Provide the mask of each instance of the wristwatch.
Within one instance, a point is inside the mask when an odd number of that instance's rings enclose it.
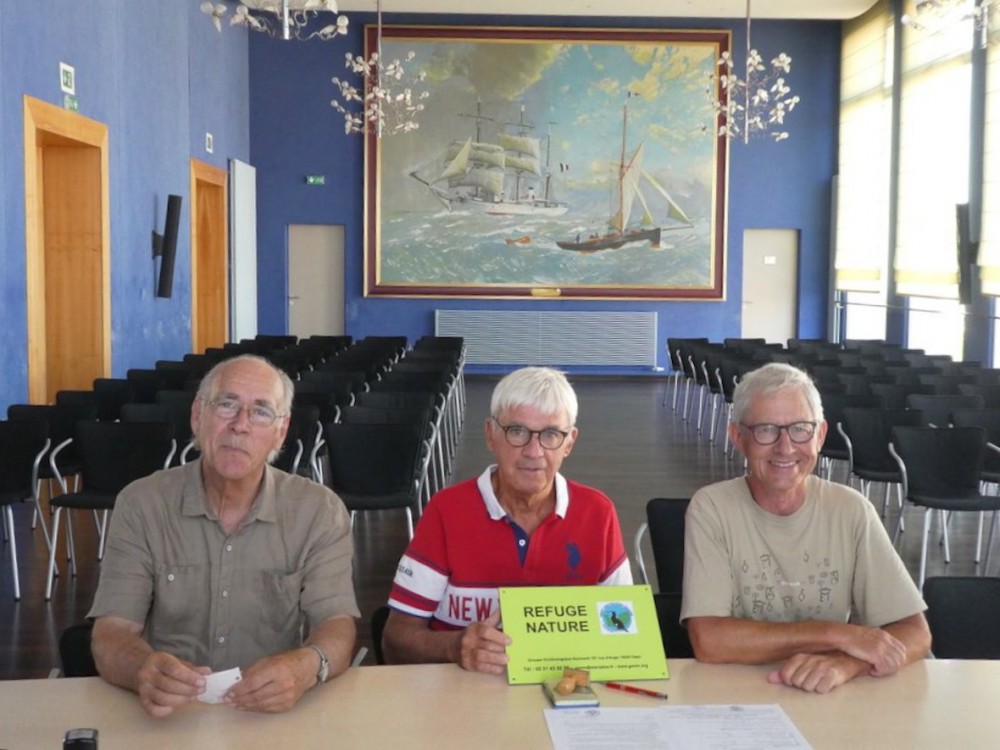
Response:
[[[329,662],[323,651],[317,646],[313,644],[307,644],[308,647],[314,650],[319,657],[319,666],[316,677],[317,677],[317,684],[322,684],[327,681],[329,674]]]

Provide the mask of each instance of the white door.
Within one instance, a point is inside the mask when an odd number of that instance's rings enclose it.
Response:
[[[312,335],[344,335],[344,227],[339,225],[289,225],[288,333],[302,338]]]
[[[246,338],[251,339],[258,333],[257,320],[257,294],[256,195],[255,168],[236,159],[231,159],[229,176],[230,212],[230,341],[236,342]]]
[[[799,246],[799,231],[792,229],[753,229],[744,231],[743,239],[742,338],[763,338],[770,343],[786,343],[788,339],[796,337],[797,309],[797,266]]]

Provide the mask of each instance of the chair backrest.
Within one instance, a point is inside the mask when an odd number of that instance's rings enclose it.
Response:
[[[1000,408],[1000,384],[994,383],[984,383],[980,382],[975,384],[965,383],[958,384],[958,392],[962,395],[979,395],[983,397],[984,401],[984,407],[988,409],[993,409]]]
[[[961,497],[978,496],[980,475],[982,469],[986,440],[986,431],[979,427],[956,427],[952,428],[908,427],[900,426],[893,429],[892,444],[906,467],[907,489],[909,497],[940,498],[945,499]]]
[[[0,503],[28,498],[33,495],[36,466],[40,455],[46,451],[49,440],[49,422],[36,420],[34,421],[0,421]]]
[[[438,403],[438,394],[428,391],[367,391],[356,394],[355,404],[361,406],[376,407],[385,409],[400,408],[431,408]]]
[[[932,637],[932,651],[937,658],[950,659],[1000,659],[1000,577],[979,577],[949,576],[928,578],[924,583],[923,595],[928,607],[926,616]]]
[[[93,382],[93,389],[98,410],[98,419],[113,421],[120,418],[120,412],[122,405],[134,400],[134,393],[132,385],[127,379],[113,378],[96,378]]]
[[[829,424],[823,447],[821,451],[822,455],[840,458],[846,458],[847,447],[842,436],[836,428],[837,423],[842,421],[844,410],[849,407],[858,408],[881,408],[884,402],[881,396],[869,394],[834,393],[826,390],[824,385],[820,390],[825,420]]]
[[[892,437],[892,429],[898,426],[919,426],[923,424],[923,417],[921,412],[914,410],[846,407],[843,411],[840,421],[852,445],[853,470],[861,472],[898,472],[898,466],[888,450],[888,445]]]
[[[167,387],[167,378],[164,371],[153,369],[129,369],[126,374],[126,379],[131,387],[134,401],[141,403],[151,403],[155,401],[156,392]]]
[[[958,409],[952,412],[952,424],[956,427],[978,426],[985,429],[987,441],[1000,447],[1000,408],[986,408],[982,409]],[[995,477],[1000,476],[1000,454],[991,449],[984,454],[984,480],[990,474],[989,481],[995,481]]]
[[[91,647],[92,630],[93,625],[90,621],[72,625],[64,630],[59,641],[59,651],[62,664],[62,671],[65,677],[90,677],[97,676],[98,672],[93,657]]]
[[[651,544],[657,576],[659,591],[663,593],[678,593],[682,591],[683,577],[685,515],[690,498],[653,498],[646,503],[646,512]]]
[[[325,423],[324,430],[330,461],[329,485],[338,493],[377,495],[412,491],[414,482],[418,476],[419,462],[424,446],[423,429],[417,424],[359,424]]]
[[[869,387],[872,393],[883,397],[885,409],[902,409],[907,407],[906,400],[909,395],[916,394],[933,395],[933,387],[899,383],[871,383]]]
[[[654,593],[654,599],[664,650],[668,658],[694,658],[694,653],[687,630],[679,621],[682,601],[682,595],[679,591],[669,593]]]
[[[950,424],[951,413],[958,409],[981,409],[984,405],[983,398],[978,395],[967,396],[959,395],[929,395],[911,394],[906,398],[907,408],[916,409],[923,412],[925,423],[944,428]]]
[[[174,430],[172,424],[160,422],[79,422],[77,426],[74,440],[80,455],[86,489],[116,494],[131,482],[163,468],[166,460],[171,453]]]

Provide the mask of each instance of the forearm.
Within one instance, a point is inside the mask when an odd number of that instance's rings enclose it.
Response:
[[[799,653],[822,653],[841,649],[848,629],[857,626],[827,621],[811,621],[787,623],[764,622],[732,617],[698,617],[687,620],[690,639],[696,656],[700,661],[715,663],[763,664],[781,661]]]
[[[353,651],[356,639],[356,625],[354,619],[348,616],[335,616],[324,621],[312,630],[306,640],[306,645],[314,645],[321,649],[329,662],[329,677],[331,678],[345,671],[351,663]]]
[[[922,612],[884,626],[881,628],[902,642],[906,648],[906,654],[903,667],[926,657],[931,648],[931,635],[925,617]]]
[[[387,663],[393,664],[444,663],[455,662],[460,651],[459,646],[462,631],[433,631],[428,627],[426,621],[391,611],[383,635],[383,649]]]
[[[140,636],[141,625],[122,618],[103,617],[96,620],[92,633],[91,650],[99,673],[108,682],[138,693],[138,672],[153,651],[152,647]]]

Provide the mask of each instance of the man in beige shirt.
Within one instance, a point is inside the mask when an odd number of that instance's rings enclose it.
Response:
[[[116,502],[97,593],[89,616],[95,619],[92,648],[99,673],[109,682],[136,691],[146,712],[155,717],[166,716],[204,692],[206,674],[239,666],[244,675],[225,696],[225,701],[243,710],[282,711],[291,708],[308,689],[347,668],[355,640],[355,617],[359,616],[351,579],[352,544],[348,515],[341,501],[327,488],[268,466],[284,441],[293,393],[292,381],[264,359],[244,355],[219,364],[203,378],[190,418],[202,458],[185,466],[156,473],[125,488]]]
[[[923,611],[927,608],[870,503],[854,489],[822,480],[813,473],[827,428],[818,391],[806,373],[785,364],[770,364],[744,376],[736,389],[730,437],[747,459],[748,475],[711,485],[696,492],[687,511],[682,614],[697,659],[708,662],[781,663],[769,674],[769,681],[823,694],[860,675],[888,676],[928,653],[931,639]]]

